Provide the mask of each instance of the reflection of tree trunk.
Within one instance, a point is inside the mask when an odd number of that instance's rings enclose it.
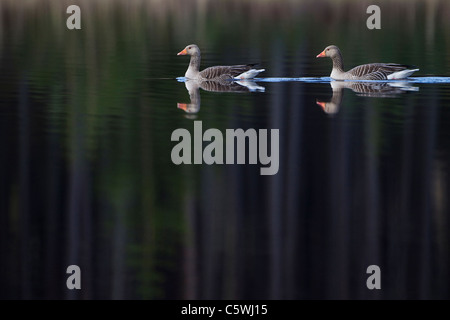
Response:
[[[126,207],[126,199],[120,198],[118,206],[113,206],[112,210],[115,211],[114,216],[115,221],[114,224],[112,247],[112,251],[113,255],[112,260],[112,299],[120,300],[125,298],[125,272],[126,250],[126,225],[125,221]]]
[[[84,196],[83,192],[86,186],[85,180],[86,174],[85,170],[86,170],[83,157],[85,153],[84,142],[84,116],[76,110],[74,110],[73,120],[74,122],[73,127],[74,129],[71,143],[72,145],[72,160],[69,179],[70,183],[69,188],[67,230],[68,237],[67,248],[67,260],[66,267],[70,265],[78,265],[81,269],[81,275],[84,276],[84,269],[81,263],[80,257],[81,221],[81,215],[83,208]],[[66,290],[66,297],[69,299],[74,299],[78,297],[78,290]],[[80,106],[75,104],[75,108]]]
[[[431,198],[433,171],[433,162],[436,138],[436,119],[437,121],[436,98],[428,99],[426,108],[419,108],[426,113],[419,119],[424,119],[423,127],[422,138],[418,139],[418,151],[421,153],[418,155],[419,163],[419,169],[417,173],[418,183],[414,185],[420,188],[417,192],[420,196],[415,198],[419,199],[418,208],[419,216],[417,220],[417,224],[419,228],[417,236],[420,240],[420,245],[419,249],[418,262],[420,269],[418,291],[419,294],[417,298],[422,299],[431,298],[431,284],[432,274],[436,271],[431,268],[430,263],[432,259],[431,252],[431,239],[432,235],[431,231],[434,208],[432,207]]]
[[[332,121],[330,128],[329,143],[330,150],[329,155],[329,168],[330,172],[329,177],[329,208],[328,213],[329,217],[328,240],[327,264],[328,289],[325,293],[328,298],[348,299],[349,295],[349,212],[350,208],[349,205],[350,199],[349,195],[350,181],[349,169],[351,164],[349,159],[351,155],[350,148],[351,143],[350,136],[348,132],[348,124],[339,117]]]
[[[408,226],[411,220],[412,208],[411,201],[413,200],[410,193],[411,189],[413,168],[412,166],[414,151],[414,145],[413,124],[411,119],[413,119],[413,106],[408,104],[404,108],[405,116],[404,114],[403,132],[401,141],[400,159],[399,186],[393,186],[382,194],[386,198],[394,204],[386,214],[388,215],[387,219],[388,237],[390,245],[388,249],[387,260],[390,264],[386,265],[386,269],[389,270],[392,275],[388,281],[392,281],[392,288],[395,288],[392,293],[392,297],[386,297],[384,298],[403,297],[407,298],[407,285],[409,275],[406,271],[409,265],[408,258],[408,251],[406,246],[409,236],[409,230]],[[398,204],[394,199],[398,192]],[[383,289],[383,277],[382,279],[382,291]]]
[[[450,197],[448,193],[450,189],[447,171],[447,162],[441,162],[441,159],[436,165],[435,171],[433,173],[433,190],[435,197],[436,209],[436,220],[434,221],[436,230],[436,234],[434,238],[437,247],[435,253],[436,256],[435,261],[439,261],[439,264],[437,265],[436,278],[440,280],[436,287],[437,288],[435,297],[446,297],[450,293],[448,284],[450,283],[448,272],[450,268],[449,263],[450,241],[449,236],[450,224],[450,209],[448,205]]]
[[[382,276],[381,281],[384,279],[384,266],[381,262],[380,249],[379,243],[381,240],[379,232],[380,224],[379,220],[382,213],[379,209],[379,199],[378,167],[376,149],[376,116],[374,106],[369,104],[365,109],[364,119],[365,139],[364,144],[366,152],[364,155],[364,180],[366,181],[364,191],[364,213],[365,217],[364,240],[365,245],[361,248],[363,251],[361,255],[362,259],[365,263],[360,271],[363,275],[369,265],[377,265],[380,267]],[[361,284],[366,295],[368,294],[367,288],[362,281]],[[383,293],[378,291],[370,291],[371,297],[375,293]],[[369,277],[368,273],[365,278]]]
[[[198,297],[202,299],[206,298],[215,300],[220,292],[220,288],[217,275],[223,272],[221,268],[225,262],[221,261],[220,250],[223,244],[222,239],[224,234],[223,230],[227,226],[220,220],[220,211],[217,205],[220,201],[220,192],[217,192],[213,168],[209,166],[204,166],[201,171],[201,194],[205,201],[202,201],[201,216],[202,229],[204,230],[202,240],[202,253],[203,259],[201,264],[202,272],[202,296]]]
[[[133,207],[133,203],[136,192],[134,188],[136,175],[131,166],[123,166],[120,160],[124,159],[120,155],[117,159],[118,163],[112,168],[121,170],[125,170],[127,174],[119,180],[114,180],[113,187],[110,191],[116,194],[116,199],[108,199],[114,219],[114,223],[112,247],[112,299],[124,299],[127,295],[126,289],[127,279],[127,263],[128,259],[127,250],[128,237],[127,228],[127,222],[132,218],[128,216],[133,212],[128,209]],[[118,146],[121,155],[132,153],[131,149],[135,138],[130,130],[126,130],[120,134],[120,139],[118,142]],[[108,170],[108,178],[112,173]]]
[[[20,239],[21,257],[20,261],[21,279],[21,298],[28,299],[32,298],[31,282],[32,278],[31,276],[33,266],[31,262],[32,249],[30,241],[30,216],[33,214],[30,209],[30,144],[29,137],[30,139],[29,107],[27,78],[25,75],[20,82],[19,95],[19,109],[20,113],[19,132],[19,196],[20,228],[21,234]]]
[[[198,284],[197,267],[198,253],[196,242],[196,236],[198,232],[196,225],[196,220],[195,193],[191,191],[194,187],[191,183],[188,182],[186,187],[187,191],[184,200],[184,214],[185,226],[184,231],[183,270],[183,278],[184,282],[182,294],[182,299],[186,299],[190,300],[198,298],[197,286]]]
[[[140,222],[142,226],[142,242],[139,244],[142,246],[141,259],[138,264],[139,266],[139,275],[137,278],[139,291],[142,291],[142,299],[152,299],[160,297],[155,296],[155,289],[154,278],[156,273],[155,266],[155,232],[156,228],[155,223],[155,197],[154,178],[155,174],[154,169],[154,155],[153,150],[156,149],[152,142],[152,133],[151,128],[154,128],[154,124],[149,122],[148,117],[140,117],[140,132],[139,140],[141,144],[139,148],[141,155],[139,168],[141,185],[140,189],[144,191],[141,198],[142,218]],[[147,98],[141,97],[142,101],[137,104],[144,107],[146,105],[151,106]]]
[[[48,145],[47,153],[45,159],[46,166],[44,171],[48,180],[44,182],[45,188],[46,198],[44,210],[44,219],[45,227],[43,228],[45,241],[44,244],[43,261],[45,273],[44,274],[45,292],[44,299],[55,299],[59,298],[59,293],[64,289],[60,282],[65,278],[56,275],[63,274],[64,268],[62,261],[57,259],[60,253],[61,243],[59,229],[61,214],[59,210],[60,200],[62,196],[63,186],[60,185],[61,177],[61,161],[58,152],[61,152],[59,136],[55,134],[50,134],[47,141]],[[54,121],[49,121],[50,132],[56,132],[60,130]],[[59,90],[61,87],[57,86],[52,93],[52,95],[60,94]],[[50,111],[48,115],[51,119]]]
[[[270,299],[281,299],[283,294],[282,289],[282,234],[282,219],[284,215],[284,211],[282,199],[283,189],[283,182],[282,177],[284,172],[282,162],[280,162],[280,171],[275,175],[266,177],[269,185],[269,201],[268,205],[269,237],[270,267],[270,290],[269,295]],[[285,109],[284,95],[281,86],[275,86],[271,98],[271,107],[272,113],[270,117],[269,129],[279,129],[279,147],[280,153],[284,150],[283,144],[284,138],[283,116]],[[282,66],[284,47],[281,42],[274,42],[272,60],[274,64],[271,68],[275,74],[282,74]],[[279,158],[281,160],[285,158],[280,154]]]
[[[285,269],[283,283],[286,292],[284,298],[290,299],[301,298],[296,296],[305,289],[299,291],[298,288],[305,288],[306,284],[303,280],[302,275],[306,274],[304,257],[307,259],[304,250],[298,250],[304,248],[302,243],[300,249],[298,243],[299,239],[304,239],[303,233],[305,221],[305,212],[300,210],[300,204],[299,195],[303,193],[301,181],[303,177],[302,170],[303,164],[301,160],[303,119],[303,103],[299,97],[303,97],[304,93],[304,84],[300,83],[294,83],[291,91],[290,106],[288,110],[289,117],[285,120],[288,122],[288,145],[284,154],[287,162],[286,170],[286,212],[285,231],[286,235],[285,239],[284,253]],[[303,74],[303,69],[299,60],[296,60],[293,70],[295,74]],[[298,51],[301,51],[304,47],[300,47]],[[297,279],[302,279],[301,284]],[[300,52],[295,56],[300,56]]]
[[[66,258],[63,271],[70,265],[78,265],[81,270],[81,290],[69,290],[64,287],[63,291],[68,299],[84,298],[88,299],[92,298],[93,292],[93,269],[92,262],[94,258],[92,251],[92,221],[93,221],[91,201],[90,195],[92,194],[91,177],[89,170],[87,151],[86,125],[88,120],[83,112],[85,107],[83,98],[78,89],[77,76],[70,74],[68,85],[73,95],[73,102],[69,105],[70,109],[69,119],[72,121],[69,125],[69,136],[68,149],[70,152],[70,158],[68,180],[68,187],[66,227],[67,232],[66,239],[67,249],[65,250]],[[71,275],[65,274],[64,280]]]
[[[246,183],[244,166],[234,165],[221,172],[227,172],[226,176],[228,177],[229,184],[222,184],[223,191],[223,196],[220,201],[223,202],[222,208],[226,208],[226,210],[221,212],[221,216],[228,217],[224,222],[226,227],[226,231],[224,235],[225,239],[225,259],[224,263],[225,267],[223,280],[224,286],[225,299],[239,299],[242,292],[241,273],[244,256],[242,254],[247,243],[248,237],[253,231],[243,227],[244,223],[243,219],[246,215],[244,202],[242,201],[245,193],[244,187]],[[240,236],[246,233],[246,240]]]
[[[16,175],[20,175],[19,171],[21,167],[17,167],[17,161],[14,156],[19,156],[21,151],[16,148],[22,145],[16,139],[11,139],[10,131],[14,132],[13,128],[18,128],[20,137],[20,132],[22,125],[20,118],[18,122],[6,124],[2,121],[2,125],[0,125],[0,144],[1,148],[0,161],[0,167],[2,171],[2,179],[0,182],[0,255],[1,259],[0,268],[0,300],[9,299],[17,299],[21,298],[18,283],[20,284],[20,275],[21,269],[20,258],[21,254],[20,247],[17,243],[17,232],[13,232],[13,228],[18,229],[17,222],[12,223],[12,216],[17,213],[17,202],[12,199],[18,199],[17,189],[11,186],[16,179]],[[17,110],[21,113],[21,106],[17,105]]]
[[[92,184],[92,176],[88,171],[88,167],[83,171],[85,172],[84,199],[82,204],[81,219],[82,240],[81,245],[82,255],[80,260],[83,267],[82,277],[83,299],[92,299],[94,293],[93,289],[94,271],[93,258],[94,260],[93,239],[93,218],[94,216],[92,208],[92,201],[91,197],[93,193],[91,188]]]

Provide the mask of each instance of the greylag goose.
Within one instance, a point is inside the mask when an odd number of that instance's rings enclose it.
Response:
[[[191,55],[190,63],[185,75],[186,78],[199,81],[205,81],[209,80],[216,81],[239,79],[251,79],[261,72],[265,71],[265,69],[256,69],[252,68],[257,64],[222,66],[215,66],[207,68],[202,71],[199,71],[201,56],[200,50],[197,45],[193,44],[187,46],[176,55]]]
[[[316,56],[316,58],[323,57],[328,57],[332,59],[333,63],[333,68],[330,77],[335,80],[385,80],[402,79],[406,78],[419,69],[415,69],[411,66],[393,63],[375,63],[360,65],[346,72],[344,71],[343,60],[341,53],[338,47],[334,45],[330,45],[324,49],[321,53]]]

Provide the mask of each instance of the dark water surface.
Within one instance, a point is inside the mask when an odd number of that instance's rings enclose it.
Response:
[[[368,30],[366,25],[368,1],[133,1],[35,1],[0,1],[0,298],[5,299],[357,299],[450,299],[450,80],[450,1],[381,1],[382,30]],[[193,136],[195,120],[202,121],[203,129],[279,129],[279,172],[273,176],[260,175],[260,164],[222,165],[174,165],[171,158],[173,130],[185,127]],[[202,66],[260,62],[264,69],[252,90],[233,91],[198,88],[189,93],[183,80],[189,58],[175,55],[189,43],[197,43],[202,51]],[[370,62],[396,62],[416,65],[421,69],[407,82],[356,84],[330,82],[331,60],[314,58],[330,43],[341,47],[347,68]],[[66,7],[78,3],[82,14],[82,30],[66,29]],[[67,290],[68,265],[80,266],[82,290]],[[366,283],[370,264],[381,268],[381,290],[368,290]]]

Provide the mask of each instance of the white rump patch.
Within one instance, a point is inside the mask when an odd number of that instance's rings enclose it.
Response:
[[[264,69],[252,69],[250,70],[245,72],[239,75],[234,78],[235,79],[241,80],[254,78],[256,75],[266,70]]]
[[[400,71],[391,74],[387,76],[387,79],[392,80],[399,79],[403,79],[408,77],[413,73],[419,70],[420,69],[408,69]]]

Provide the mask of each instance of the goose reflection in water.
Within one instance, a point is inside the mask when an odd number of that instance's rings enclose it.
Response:
[[[410,83],[404,81],[398,82],[378,82],[346,81],[331,81],[330,84],[331,85],[333,94],[331,100],[327,102],[317,100],[316,103],[322,108],[325,113],[332,115],[336,114],[339,110],[343,96],[343,89],[346,88],[350,89],[358,95],[356,96],[383,98],[392,98],[397,97],[409,91],[418,91],[420,88],[412,86]]]
[[[206,91],[215,92],[264,92],[266,88],[259,86],[256,82],[248,80],[232,81],[206,81],[188,80],[184,82],[187,90],[188,90],[190,98],[190,103],[178,103],[177,106],[178,108],[183,110],[187,113],[192,114],[198,113],[200,109],[201,102],[200,95],[200,88]]]

